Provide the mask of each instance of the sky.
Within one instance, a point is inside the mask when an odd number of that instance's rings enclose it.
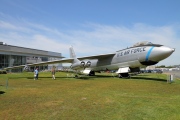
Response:
[[[0,0],[0,41],[7,43],[9,45],[19,46],[24,47],[49,51],[62,53],[62,56],[69,58],[69,47],[72,45],[76,53],[77,58],[78,57],[110,53],[129,47],[138,42],[145,41],[149,41],[156,44],[161,44],[175,49],[175,52],[171,56],[164,60],[159,62],[157,65],[180,65],[180,6],[180,0]]]

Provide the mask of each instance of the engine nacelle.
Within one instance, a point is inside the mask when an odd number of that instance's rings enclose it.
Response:
[[[85,67],[90,67],[91,66],[91,62],[89,61],[87,61],[85,65]]]
[[[90,68],[97,66],[98,60],[96,59],[91,59],[93,60],[89,60],[85,61],[85,68],[91,67]]]
[[[96,66],[96,65],[98,61],[99,60],[93,59],[95,60],[86,60],[77,62],[72,64],[70,68],[77,70],[80,69],[85,68],[83,69],[90,67]]]
[[[77,69],[84,68],[85,64],[85,62],[83,61],[79,61],[81,62],[73,63],[71,66],[72,69]]]

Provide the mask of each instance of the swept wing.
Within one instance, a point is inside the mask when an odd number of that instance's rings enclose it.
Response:
[[[109,57],[112,57],[116,54],[114,53],[110,53],[108,54],[104,54],[98,55],[88,56],[82,57],[76,58],[80,60],[89,59],[101,59]]]
[[[48,61],[36,63],[23,65],[15,66],[4,68],[6,70],[11,69],[22,68],[28,66],[28,67],[33,66],[37,66],[50,64],[63,63],[72,63],[73,59],[71,58],[67,59],[63,59],[59,60]]]
[[[11,69],[22,68],[28,66],[28,67],[33,66],[37,66],[50,64],[65,63],[73,63],[74,59],[75,58],[66,58],[68,59],[55,60],[42,62],[30,64],[23,65],[15,66],[4,68],[6,70]],[[80,60],[89,59],[101,59],[109,57],[113,57],[115,54],[116,53],[111,53],[109,54],[105,54],[90,56],[76,58]]]

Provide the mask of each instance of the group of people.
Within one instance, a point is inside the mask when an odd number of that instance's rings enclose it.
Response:
[[[55,79],[55,77],[56,67],[54,65],[51,70],[52,75],[52,79],[56,80]],[[34,71],[34,80],[38,80],[38,76],[39,72],[37,67]]]

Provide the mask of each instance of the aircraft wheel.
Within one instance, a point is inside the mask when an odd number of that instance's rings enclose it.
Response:
[[[78,75],[75,75],[75,78],[78,78]]]
[[[121,73],[117,75],[119,76],[117,77],[122,78],[130,78],[130,75],[127,73]]]
[[[95,76],[95,72],[94,71],[90,71],[89,76]]]
[[[122,78],[121,74],[119,72],[118,77],[121,78]]]

